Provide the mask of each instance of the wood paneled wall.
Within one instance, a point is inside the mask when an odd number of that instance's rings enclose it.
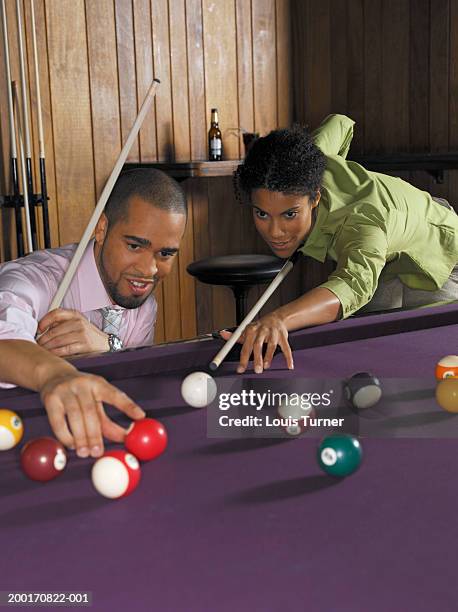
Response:
[[[218,107],[226,159],[238,159],[243,152],[238,127],[265,133],[278,126],[289,125],[291,118],[290,28],[289,0],[35,0],[45,131],[52,244],[57,245],[79,240],[99,195],[126,138],[153,75],[161,80],[155,103],[129,156],[129,161],[206,159],[210,108]],[[189,261],[212,254],[261,250],[250,221],[234,201],[230,179],[190,180],[185,183],[190,210],[190,218],[177,265],[157,294],[160,304],[157,331],[157,341],[193,336],[197,332],[234,324],[234,308],[229,289],[197,287],[184,269]],[[0,52],[0,89],[2,164],[0,192],[9,193],[9,142],[3,48]],[[22,0],[25,14],[34,148],[37,152],[29,0]],[[7,0],[13,79],[18,79],[17,29],[14,0]],[[10,211],[2,211],[2,259],[12,259],[15,252]]]
[[[352,150],[359,153],[413,152],[458,150],[458,0],[319,0],[291,0],[294,98],[294,118],[315,128],[328,113],[344,113],[356,120]],[[423,172],[410,173],[403,176],[419,186],[458,205],[458,171],[446,172],[444,184],[438,185]]]
[[[293,118],[314,127],[330,112],[347,113],[357,121],[353,149],[358,152],[441,151],[458,148],[458,0],[185,0],[35,0],[45,131],[52,244],[57,245],[78,240],[129,131],[153,75],[162,79],[155,103],[130,154],[129,161],[206,159],[210,107],[219,109],[226,158],[238,159],[243,153],[238,127],[263,134],[274,128],[290,124]],[[248,212],[235,204],[230,178],[188,180],[184,183],[190,208],[189,222],[177,265],[157,294],[160,302],[157,341],[178,339],[234,323],[234,305],[230,290],[197,285],[186,273],[186,265],[195,259],[217,254],[267,251],[254,232]],[[0,125],[1,153],[0,192],[9,193],[9,144],[3,48],[0,48]],[[269,308],[317,283],[322,277],[311,264],[297,268]],[[405,175],[411,182],[458,203],[458,172],[446,172],[444,184],[438,185],[422,172]],[[31,41],[29,0],[21,0],[24,8],[34,150],[37,155],[37,125]],[[1,260],[15,257],[12,213],[2,210]],[[17,31],[14,0],[7,0],[13,78],[18,80]]]

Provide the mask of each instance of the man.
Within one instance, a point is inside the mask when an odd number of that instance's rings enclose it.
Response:
[[[89,352],[111,351],[153,343],[157,306],[153,293],[158,284],[171,270],[186,224],[186,201],[182,190],[174,180],[158,170],[142,169],[124,173],[119,178],[96,227],[94,240],[89,243],[60,309],[47,312],[77,246],[73,245],[36,252],[26,257],[0,266],[0,380],[25,387],[39,392],[56,437],[82,457],[99,457],[103,452],[103,436],[113,441],[123,441],[126,432],[104,414],[103,401],[111,404],[133,419],[144,417],[144,412],[131,399],[100,377],[80,372],[63,358]]]

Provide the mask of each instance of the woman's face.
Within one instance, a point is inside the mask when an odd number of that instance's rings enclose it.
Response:
[[[289,258],[303,242],[312,229],[313,220],[312,211],[318,205],[320,194],[315,200],[311,200],[309,196],[301,196],[268,190],[261,188],[252,191],[251,196],[254,223],[258,231],[275,255],[282,258]]]

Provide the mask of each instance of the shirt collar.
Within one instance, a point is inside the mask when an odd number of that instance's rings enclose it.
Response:
[[[112,301],[106,290],[99,273],[95,259],[94,250],[95,241],[92,238],[85,250],[72,282],[72,289],[79,293],[81,311],[86,312],[99,309],[107,306],[117,308],[117,307]]]
[[[333,233],[326,225],[329,214],[327,203],[322,196],[322,198],[318,206],[318,211],[314,225],[303,246],[299,249],[303,254],[321,262],[324,262],[329,248]]]

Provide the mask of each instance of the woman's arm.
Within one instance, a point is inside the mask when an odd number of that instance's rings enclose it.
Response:
[[[374,222],[366,219],[365,223],[349,216],[347,225],[342,227],[336,237],[335,246],[338,255],[337,268],[330,275],[326,282],[295,300],[281,307],[249,325],[240,340],[243,344],[238,372],[243,373],[246,369],[252,354],[255,373],[260,373],[270,366],[276,347],[280,346],[286,360],[288,368],[293,369],[293,357],[288,341],[288,332],[306,327],[332,322],[339,318],[345,318],[365,305],[371,298],[377,287],[379,276],[386,262],[387,246],[386,232]],[[230,334],[223,333],[223,338],[227,339]],[[268,345],[263,358],[264,344]]]
[[[353,128],[355,121],[344,115],[334,114],[326,117],[317,129],[312,133],[312,137],[316,145],[325,155],[338,155],[344,158],[347,156],[353,136]]]

